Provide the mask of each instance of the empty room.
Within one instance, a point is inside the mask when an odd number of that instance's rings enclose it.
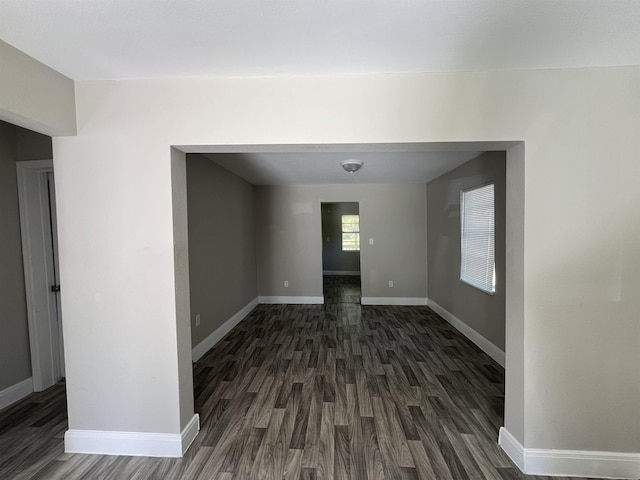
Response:
[[[324,1],[101,2],[0,0],[0,478],[15,479],[464,478],[640,478],[640,188],[640,10],[634,1]]]

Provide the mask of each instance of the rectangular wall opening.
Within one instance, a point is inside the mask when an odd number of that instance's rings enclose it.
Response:
[[[361,300],[360,242],[360,219],[359,204],[355,202],[321,203],[322,243],[323,291],[325,304],[342,303],[360,304]]]

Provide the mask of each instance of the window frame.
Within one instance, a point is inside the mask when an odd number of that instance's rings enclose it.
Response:
[[[357,214],[344,214],[340,215],[341,225],[341,251],[349,253],[349,252],[356,253],[361,251],[360,225],[360,217],[359,213]],[[344,221],[344,217],[357,217],[358,219],[357,225],[359,229],[356,231],[345,231],[344,228],[345,223]],[[348,234],[357,234],[357,248],[345,249],[345,244],[344,237],[345,233]]]
[[[496,294],[497,287],[496,268],[496,231],[495,214],[496,210],[495,195],[495,181],[490,181],[485,183],[476,185],[465,189],[460,189],[460,262],[459,277],[460,281],[488,295],[492,296]],[[465,262],[465,258],[468,258],[468,249],[465,248],[465,239],[470,237],[464,233],[469,230],[465,228],[465,221],[469,215],[465,203],[465,197],[468,193],[488,187],[492,185],[492,204],[493,210],[491,218],[492,224],[492,232],[490,236],[490,243],[493,251],[487,261],[492,260],[492,281],[489,289],[485,288],[486,282],[482,281],[475,281],[468,273],[469,262]],[[485,275],[485,281],[489,275]]]

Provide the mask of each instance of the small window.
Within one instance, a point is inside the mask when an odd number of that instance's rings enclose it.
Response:
[[[461,268],[460,279],[465,282],[489,294],[494,294],[496,285],[495,270],[494,192],[494,184],[489,184],[461,192]]]
[[[342,251],[360,251],[360,238],[359,219],[359,215],[342,215]]]

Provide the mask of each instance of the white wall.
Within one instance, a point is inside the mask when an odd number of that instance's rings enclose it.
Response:
[[[48,135],[74,135],[76,131],[76,119],[74,91],[74,82],[65,76],[28,56],[0,39],[0,119]]]
[[[174,242],[171,150],[168,145],[153,146],[149,143],[141,153],[108,134],[99,152],[88,152],[84,149],[98,139],[92,135],[74,137],[57,137],[54,141],[61,283],[66,285],[66,295],[62,295],[69,420],[69,429],[76,430],[172,433],[180,432],[178,385],[177,324],[175,269],[188,273],[188,257],[184,255],[174,258]],[[73,153],[61,145],[72,146]],[[184,238],[179,238],[178,246],[184,244]],[[181,319],[188,325],[188,317]]]
[[[186,155],[172,147],[171,152],[171,165],[173,240],[174,271],[175,319],[171,329],[175,327],[175,341],[177,352],[178,399],[179,405],[179,423],[180,431],[184,430],[194,416],[194,407],[193,373],[191,364],[192,352],[190,313],[190,298],[189,245],[187,218],[188,205]],[[165,353],[170,359],[175,350],[171,347]],[[169,375],[169,380],[173,380],[173,376]],[[172,407],[168,413],[174,413]]]
[[[523,251],[521,293],[507,291],[507,427],[526,448],[640,452],[640,324],[637,313],[640,309],[640,190],[636,185],[640,173],[640,68],[626,68],[293,78],[80,82],[76,87],[79,136],[53,139],[58,185],[62,282],[67,286],[63,299],[68,361],[70,423],[78,428],[136,429],[155,432],[177,429],[177,420],[165,414],[176,400],[174,263],[169,145],[191,145],[495,141],[524,140],[526,160],[506,175],[510,178],[524,172],[524,190],[507,187],[507,203],[524,195],[524,238],[507,224],[507,262],[514,252]],[[511,273],[518,273],[519,259],[514,258]],[[507,221],[514,218],[508,207]]]
[[[264,186],[256,187],[257,255],[258,263],[258,289],[260,296],[294,296],[323,297],[321,203],[330,202],[359,202],[360,212],[361,252],[361,277],[362,297],[385,297],[426,298],[426,193],[424,184],[406,184],[402,185],[338,185]],[[394,281],[394,288],[388,288],[389,279]],[[374,238],[374,245],[368,245],[368,238]],[[289,287],[284,288],[284,280],[289,281]]]

